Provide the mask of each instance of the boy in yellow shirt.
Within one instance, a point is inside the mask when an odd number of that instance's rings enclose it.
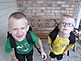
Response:
[[[70,48],[74,46],[75,42],[74,34],[71,32],[74,30],[75,24],[75,20],[72,16],[68,15],[63,15],[65,16],[61,17],[61,21],[59,25],[57,26],[56,27],[49,35],[48,38],[48,45],[50,46],[49,49],[50,47],[50,52],[49,56],[52,58],[57,58],[57,61],[61,61],[63,57],[64,54],[67,54],[67,52],[69,49]]]

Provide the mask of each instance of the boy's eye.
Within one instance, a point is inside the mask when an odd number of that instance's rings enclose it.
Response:
[[[71,23],[67,23],[69,24],[67,25],[72,27],[74,25]]]
[[[20,28],[23,29],[25,29],[25,27]]]
[[[69,27],[75,26],[71,23],[62,22],[60,23],[64,26],[67,25]]]
[[[12,29],[15,30],[17,30],[17,28]]]
[[[71,25],[71,23],[68,23],[68,25]]]
[[[65,22],[61,23],[65,25]]]
[[[60,24],[64,25],[67,23],[63,22]]]

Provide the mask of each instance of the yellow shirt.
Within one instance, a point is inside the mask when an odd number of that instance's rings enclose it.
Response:
[[[63,54],[64,51],[66,47],[69,43],[69,40],[68,39],[66,40],[57,36],[53,43],[52,44],[52,52],[57,55],[62,54]],[[51,43],[51,40],[49,36],[48,39],[48,43]]]

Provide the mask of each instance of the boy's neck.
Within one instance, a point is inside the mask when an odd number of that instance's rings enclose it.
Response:
[[[68,39],[70,35],[71,34],[67,33],[69,34],[60,32],[58,33],[59,37],[66,39]]]

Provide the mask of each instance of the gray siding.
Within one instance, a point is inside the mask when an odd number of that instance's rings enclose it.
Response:
[[[4,42],[6,38],[7,27],[8,21],[8,16],[13,12],[17,10],[17,7],[16,0],[0,0],[0,46],[1,48],[3,43],[6,44]]]

